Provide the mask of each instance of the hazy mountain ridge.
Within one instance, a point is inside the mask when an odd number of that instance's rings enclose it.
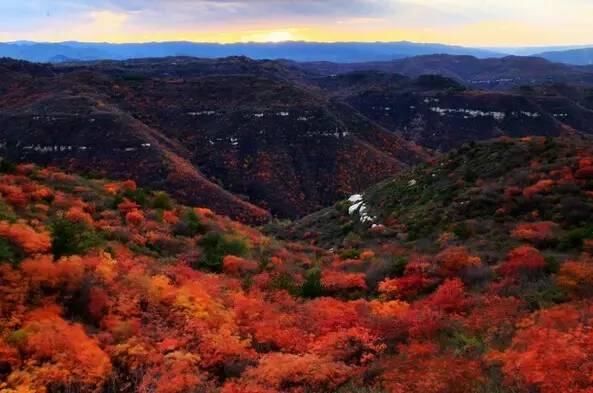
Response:
[[[437,53],[446,53],[456,55],[471,55],[481,57],[494,57],[503,55],[489,50],[439,44],[424,44],[401,41],[403,42],[349,43],[284,42],[280,43],[240,43],[226,44],[181,42],[139,43],[121,44],[70,42],[56,43],[26,43],[0,44],[0,57],[11,57],[17,59],[40,62],[60,62],[66,60],[122,60],[136,58],[183,56],[214,58],[240,55],[258,59],[278,59],[282,58],[298,61],[319,61],[352,62],[386,60]]]

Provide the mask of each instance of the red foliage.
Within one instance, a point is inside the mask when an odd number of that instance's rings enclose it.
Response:
[[[480,385],[483,378],[480,365],[477,361],[463,359],[447,354],[440,354],[437,346],[431,343],[413,342],[399,348],[400,355],[392,360],[387,361],[385,365],[385,372],[382,376],[384,386],[391,393],[473,393]]]
[[[73,222],[83,223],[89,226],[93,225],[94,221],[91,215],[85,211],[80,207],[75,206],[69,209],[65,216],[66,219]]]
[[[593,294],[593,262],[589,260],[585,261],[567,261],[563,263],[556,277],[556,281],[558,286],[570,294],[574,297],[589,296]]]
[[[531,274],[541,272],[546,266],[544,258],[538,250],[529,246],[521,246],[512,250],[508,255],[504,263],[499,267],[498,271],[502,274],[508,276],[514,276],[522,274]]]
[[[28,195],[25,193],[23,191],[19,186],[7,184],[0,184],[0,193],[6,200],[9,203],[13,206],[18,208],[22,208],[28,204],[29,200]]]
[[[257,262],[253,261],[230,255],[224,257],[223,262],[223,271],[228,274],[233,275],[241,275],[249,273],[254,273],[259,269],[259,265]]]
[[[536,244],[548,241],[553,238],[553,233],[557,226],[554,222],[544,221],[545,222],[525,223],[518,224],[512,232],[512,236],[517,239],[531,242]]]
[[[481,261],[479,257],[470,255],[466,248],[462,247],[449,247],[436,256],[436,261],[440,268],[443,274],[448,276],[457,274],[470,267],[476,267],[480,265]]]
[[[460,279],[456,278],[447,280],[442,284],[437,289],[432,295],[428,297],[426,301],[428,306],[437,310],[441,310],[447,312],[460,312],[466,309],[468,302],[468,298],[464,290],[464,284]]]
[[[528,187],[523,190],[523,196],[528,199],[532,199],[535,195],[551,191],[551,190],[555,183],[554,181],[549,179],[544,179],[546,180],[541,180],[531,186]]]
[[[132,210],[127,213],[125,218],[127,223],[134,226],[140,226],[145,220],[144,214],[139,210]]]
[[[356,290],[364,290],[368,288],[365,281],[365,275],[362,273],[348,273],[330,270],[323,270],[321,281],[324,288],[329,291]]]
[[[508,384],[512,386],[522,386],[528,391],[536,390],[543,393],[589,393],[593,388],[593,381],[590,376],[593,371],[593,333],[590,307],[585,314],[570,304],[539,312],[521,324],[521,329],[515,336],[510,347],[501,353],[494,353],[490,355],[490,359],[496,362],[500,362]]]
[[[27,359],[33,362],[30,372],[34,377],[36,386],[40,388],[53,385],[60,386],[75,386],[86,387],[92,390],[99,388],[105,383],[111,372],[111,364],[109,358],[99,347],[95,341],[88,337],[80,325],[68,323],[61,318],[57,307],[52,307],[34,310],[28,314],[27,321],[23,327],[24,339],[20,344],[21,348]]]
[[[282,389],[283,387],[298,386],[303,386],[308,388],[313,391],[323,391],[335,388],[348,380],[351,376],[352,369],[343,363],[332,361],[324,357],[319,357],[312,354],[298,355],[277,353],[264,355],[260,361],[258,366],[247,371],[245,377],[246,380],[254,385],[269,389]],[[285,391],[292,391],[296,392],[301,390],[286,389]]]

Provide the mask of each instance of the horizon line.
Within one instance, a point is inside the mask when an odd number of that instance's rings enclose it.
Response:
[[[150,41],[127,41],[123,42],[103,41],[80,41],[76,40],[54,41],[40,41],[24,39],[20,40],[0,41],[0,44],[17,45],[22,45],[22,43],[41,44],[66,44],[70,43],[85,44],[126,45],[161,44],[174,43],[180,43],[210,45],[219,45],[223,46],[244,44],[273,45],[277,45],[294,43],[309,44],[404,44],[406,43],[420,45],[438,45],[454,47],[459,47],[475,49],[513,49],[536,48],[574,48],[579,49],[593,48],[593,43],[585,44],[548,44],[526,45],[507,45],[503,44],[497,45],[473,45],[449,43],[437,42],[425,42],[404,40],[388,41],[379,40],[373,41],[327,41],[305,40],[265,41],[239,41],[227,42],[205,41],[178,40]]]

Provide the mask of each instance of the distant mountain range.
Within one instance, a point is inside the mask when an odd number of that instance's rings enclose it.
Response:
[[[256,59],[284,59],[303,62],[328,61],[340,63],[349,63],[394,60],[417,56],[437,54],[460,55],[467,55],[479,58],[498,58],[510,55],[542,57],[551,61],[577,65],[593,65],[593,47],[565,46],[509,48],[476,48],[429,43],[393,42],[362,43],[358,42],[328,43],[304,42],[218,44],[214,43],[166,42],[118,44],[106,43],[87,43],[72,41],[57,43],[41,43],[29,41],[17,41],[6,43],[0,43],[0,56],[35,62],[59,63],[77,61],[114,60],[184,56],[206,58],[217,58],[231,56],[245,56]]]
[[[414,56],[433,54],[468,55],[482,58],[503,56],[505,54],[490,50],[438,44],[422,44],[409,42],[341,43],[290,42],[276,43],[246,43],[224,44],[179,42],[115,44],[70,42],[56,43],[38,43],[26,41],[19,41],[11,43],[0,43],[0,57],[5,57],[36,62],[48,62],[57,63],[69,61],[108,60],[120,60],[136,58],[149,58],[175,56],[186,56],[206,58],[216,58],[230,56],[245,56],[256,59],[286,59],[296,61],[329,61],[346,63],[353,62],[380,61],[398,59]]]

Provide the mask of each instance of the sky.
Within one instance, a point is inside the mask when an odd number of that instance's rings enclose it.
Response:
[[[30,40],[48,42],[70,41],[109,42],[185,41],[208,42],[272,42],[295,40],[328,42],[341,41],[397,41],[434,42],[472,46],[521,46],[580,45],[593,44],[593,0],[0,0],[0,41]]]

